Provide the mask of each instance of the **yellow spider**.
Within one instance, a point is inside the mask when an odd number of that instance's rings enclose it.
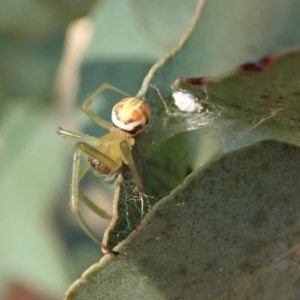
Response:
[[[102,217],[109,217],[104,212],[84,195],[79,191],[79,183],[88,169],[80,164],[82,153],[83,152],[89,155],[88,161],[96,174],[106,176],[106,183],[110,184],[115,182],[118,186],[123,181],[120,170],[124,162],[129,168],[138,191],[142,190],[142,184],[133,159],[131,151],[135,141],[134,136],[146,128],[150,118],[150,108],[144,100],[136,97],[132,97],[120,90],[110,85],[105,83],[98,88],[91,97],[86,100],[82,107],[84,113],[92,120],[100,126],[110,131],[101,138],[93,137],[85,134],[61,128],[58,128],[57,132],[60,136],[77,141],[77,143],[74,151],[72,173],[71,190],[71,198],[70,205],[72,210],[80,225],[92,240],[101,245],[97,238],[84,221],[79,210],[79,200],[83,201],[89,208]],[[90,106],[97,96],[106,89],[110,89],[127,96],[119,102],[113,107],[111,117],[112,123],[109,122],[96,115],[90,108]],[[119,197],[119,188],[115,192],[115,197]]]

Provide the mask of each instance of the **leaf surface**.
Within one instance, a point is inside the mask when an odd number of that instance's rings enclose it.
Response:
[[[300,190],[299,172],[300,150],[297,146],[269,140],[225,154],[210,164],[189,176],[182,185],[158,203],[130,236],[115,248],[120,255],[108,255],[88,270],[79,281],[67,293],[66,299],[185,299],[269,299],[279,298],[287,295],[288,299],[296,299],[300,296],[299,285],[300,276],[298,268],[300,260],[299,232],[300,208],[299,194]]]

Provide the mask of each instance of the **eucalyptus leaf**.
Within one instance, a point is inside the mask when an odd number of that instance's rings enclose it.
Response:
[[[227,75],[217,78],[182,78],[175,81],[172,89],[182,92],[181,97],[194,96],[193,100],[203,106],[203,110],[198,113],[182,114],[189,126],[197,127],[197,121],[199,127],[204,126],[199,121],[203,115],[209,119],[204,125],[210,124],[218,129],[223,142],[223,151],[227,152],[253,143],[265,139],[274,139],[300,145],[300,123],[299,119],[300,111],[300,87],[299,83],[300,77],[300,50],[295,50],[277,52],[265,57],[256,63],[248,63],[241,65],[238,69]],[[207,99],[201,100],[201,95],[205,89]]]
[[[299,275],[297,269],[299,262],[299,172],[297,167],[300,159],[298,146],[268,140],[245,148],[238,148],[269,138],[298,144],[298,124],[295,117],[298,111],[297,97],[299,90],[298,52],[287,52],[283,55],[269,55],[266,60],[244,65],[238,70],[225,76],[209,79],[246,62],[256,60],[276,50],[297,45],[300,41],[299,28],[299,1],[283,2],[276,0],[239,2],[230,0],[225,3],[216,0],[204,1],[199,0],[189,27],[175,48],[150,69],[137,96],[145,99],[152,109],[152,118],[146,130],[136,138],[133,155],[144,186],[142,194],[137,194],[129,170],[124,166],[122,173],[125,179],[114,199],[114,219],[105,234],[103,245],[118,254],[111,252],[84,273],[83,277],[69,288],[65,299],[241,299],[270,299],[287,296],[291,299],[299,299]],[[223,148],[205,148],[212,153],[230,152],[193,173],[184,181],[185,176],[195,169],[195,153],[203,151],[204,147],[199,148],[203,134],[217,128]],[[199,108],[191,112],[183,112],[174,105],[174,94],[176,90],[192,97]],[[285,20],[275,25],[274,20]],[[265,100],[271,96],[270,104]]]
[[[246,61],[258,59],[274,50],[299,44],[300,40],[299,29],[299,22],[300,3],[296,1],[282,3],[275,0],[262,1],[254,0],[243,3],[232,0],[225,3],[214,0],[198,2],[188,30],[181,39],[179,43],[172,51],[153,66],[145,78],[141,89],[137,95],[145,98],[152,108],[152,119],[146,131],[136,138],[136,145],[133,152],[137,166],[146,190],[148,185],[156,187],[155,193],[149,194],[152,198],[148,198],[150,208],[165,191],[161,186],[161,181],[150,170],[152,165],[147,163],[150,157],[157,161],[157,165],[164,165],[164,155],[160,155],[158,151],[152,152],[161,143],[168,144],[168,138],[181,132],[203,128],[205,129],[191,136],[181,135],[182,140],[174,147],[167,147],[174,153],[181,151],[206,151],[213,152],[215,156],[222,148],[213,149],[204,145],[199,146],[204,132],[214,126],[218,128],[223,145],[223,150],[228,151],[250,144],[262,139],[283,137],[288,133],[281,130],[276,135],[271,123],[266,132],[259,132],[259,137],[249,139],[248,131],[253,130],[253,136],[257,133],[256,129],[262,120],[271,116],[273,111],[270,107],[258,116],[254,111],[245,116],[241,114],[243,107],[238,111],[227,117],[225,126],[218,117],[221,111],[209,107],[207,114],[184,114],[174,108],[171,85],[178,78],[184,76],[212,76],[227,71],[231,68]],[[133,220],[140,220],[142,199],[136,199],[131,202],[133,209],[118,210],[113,221],[105,234],[104,244],[111,248],[124,238],[139,223]],[[273,86],[273,68],[279,68],[277,81],[284,81],[286,85],[290,77],[289,66],[279,67],[275,64],[269,72],[265,81],[261,81],[258,74],[251,74],[260,81],[261,89]],[[194,169],[194,165],[189,162],[189,154],[182,160],[173,159],[173,164],[178,169],[167,173],[160,167],[161,172],[170,178],[176,177],[182,180],[182,170]],[[133,189],[131,185],[128,190],[123,187],[120,192],[120,196],[115,203],[115,207],[123,207]],[[233,89],[230,95],[225,84],[222,89],[223,93],[218,101],[224,104],[229,103],[238,93]],[[248,92],[246,88],[240,95],[250,108],[252,99],[247,96]],[[213,93],[208,89],[209,103],[214,104]],[[273,27],[275,19],[286,20]],[[118,217],[128,219],[120,226]],[[241,77],[246,75],[238,74],[236,80],[236,88]],[[297,76],[293,81],[293,89],[297,89]],[[250,93],[256,91],[256,86],[249,84],[251,89]],[[238,30],[238,34],[233,34],[239,27],[243,23],[243,28]],[[292,68],[297,74],[297,62]],[[280,73],[284,69],[287,73],[286,77]],[[214,25],[217,19],[219,26]],[[288,123],[287,118],[281,121]],[[282,140],[292,141],[292,138]],[[282,114],[277,114],[280,119]],[[289,64],[286,60],[283,64]],[[239,138],[239,134],[245,139]],[[293,137],[297,134],[295,130]],[[133,208],[138,205],[138,209]]]
[[[186,96],[194,95],[194,101],[203,107],[200,111],[190,112],[183,112],[173,104],[174,93],[162,95],[157,89],[159,95],[151,99],[152,103],[156,100],[152,121],[144,134],[137,138],[137,143],[133,152],[135,156],[136,163],[145,185],[144,191],[148,195],[149,209],[166,191],[164,185],[175,188],[175,182],[183,180],[186,174],[183,170],[193,169],[189,159],[191,155],[189,139],[187,135],[181,135],[181,140],[172,145],[172,139],[163,141],[169,154],[165,156],[160,149],[159,141],[182,131],[208,127],[214,127],[218,129],[223,145],[222,151],[228,152],[264,139],[274,139],[300,145],[299,124],[300,104],[299,100],[300,90],[299,82],[300,74],[300,51],[293,51],[279,52],[268,56],[256,63],[247,63],[228,75],[217,78],[204,77],[200,78],[183,78],[176,81],[172,86],[175,92],[181,92]],[[104,244],[111,248],[124,238],[134,228],[138,225],[138,220],[149,210],[143,211],[141,207],[144,203],[142,198],[127,197],[133,190],[133,186],[124,185],[120,193],[121,197],[116,199],[118,213],[106,232]],[[163,176],[167,177],[170,183],[174,182],[173,186],[167,184],[161,180]],[[159,169],[164,175],[157,176],[158,171],[153,166]],[[130,200],[132,209],[128,209],[128,200]],[[165,165],[172,166],[172,169],[168,170]],[[120,224],[122,218],[127,221]],[[180,158],[182,152],[187,154]],[[126,182],[131,178],[124,177]],[[162,106],[159,112],[158,105]],[[170,162],[166,157],[171,158]]]
[[[132,234],[115,248],[119,255],[108,254],[98,263],[92,266],[83,276],[67,293],[65,299],[191,299],[280,299],[285,297],[289,299],[298,299],[300,295],[300,276],[298,268],[300,261],[299,233],[300,217],[300,173],[299,169],[300,159],[300,149],[294,145],[268,140],[226,154],[189,176],[184,183],[156,205]]]

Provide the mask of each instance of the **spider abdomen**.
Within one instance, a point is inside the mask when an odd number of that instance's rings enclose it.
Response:
[[[112,111],[112,121],[114,126],[131,135],[135,135],[141,132],[147,125],[149,121],[150,117],[150,109],[147,103],[142,99],[135,97],[129,97],[122,100],[115,105]]]

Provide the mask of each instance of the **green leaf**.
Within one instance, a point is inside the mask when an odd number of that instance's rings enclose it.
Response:
[[[175,183],[182,181],[189,170],[193,170],[196,165],[191,159],[193,153],[197,152],[204,133],[213,127],[217,129],[223,146],[212,149],[210,145],[205,150],[214,153],[210,158],[222,151],[227,152],[260,140],[271,138],[294,143],[297,136],[297,115],[299,115],[297,107],[297,96],[300,91],[299,87],[296,83],[299,78],[299,57],[298,53],[285,55],[280,59],[273,55],[260,62],[263,66],[260,72],[246,72],[245,68],[226,79],[219,80],[206,78],[194,93],[195,97],[201,102],[206,89],[209,99],[204,104],[204,110],[199,113],[184,113],[174,106],[173,93],[171,87],[177,76],[197,74],[201,76],[203,64],[207,62],[200,55],[203,46],[198,48],[200,38],[207,34],[203,28],[211,27],[208,15],[216,13],[211,6],[218,7],[217,1],[210,1],[203,7],[203,1],[199,1],[190,29],[174,51],[154,65],[145,78],[142,88],[137,96],[144,96],[150,105],[152,112],[152,118],[148,127],[144,133],[136,137],[136,144],[133,151],[138,170],[141,175],[146,197],[136,197],[133,193],[133,185],[128,184],[131,178],[125,174],[125,183],[122,187],[119,198],[115,197],[114,205],[118,211],[106,232],[103,244],[111,249],[134,229],[138,226],[141,219],[161,197],[167,190],[171,190],[176,187]],[[202,132],[197,132],[192,135],[182,134],[174,146],[169,138],[181,132],[193,130],[204,127]],[[292,30],[293,24],[289,23],[281,28],[294,33],[289,45],[295,44],[300,38],[296,32]],[[276,48],[281,44],[272,39],[262,43],[262,47]],[[194,94],[191,85],[176,87],[189,94]],[[159,150],[160,145],[163,141],[169,155],[164,155],[163,150]],[[211,60],[211,68],[215,67],[220,70],[225,69],[222,65],[218,66]],[[165,182],[161,181],[162,177],[168,178],[170,185],[165,189]],[[185,153],[184,159],[178,159],[175,154],[179,152]],[[228,27],[221,28],[227,32],[233,29],[230,21]],[[265,94],[273,98],[269,102],[264,99]],[[164,165],[172,165],[172,170],[164,169]],[[204,67],[208,74],[212,74],[212,69]],[[283,97],[290,101],[283,106]],[[244,7],[238,7],[241,12],[245,13]],[[291,7],[287,5],[285,11],[291,11]],[[258,47],[255,56],[262,52]],[[235,57],[230,64],[238,63]],[[260,17],[270,18],[270,15],[260,15]],[[252,32],[253,28],[249,27],[248,33]],[[201,17],[196,20],[203,8]],[[157,172],[161,172],[162,176],[157,176]],[[276,34],[277,28],[270,35]],[[275,125],[280,118],[279,126]],[[288,109],[290,113],[284,114]],[[154,171],[154,166],[159,169]]]
[[[265,139],[274,139],[300,145],[299,133],[300,129],[300,103],[299,99],[300,93],[299,81],[300,77],[300,50],[274,53],[262,59],[256,63],[246,63],[230,74],[220,78],[182,78],[175,81],[172,89],[183,93],[184,97],[192,95],[195,102],[203,106],[203,111],[186,116],[188,121],[196,127],[195,118],[201,118],[202,114],[215,118],[208,123],[219,130],[222,139],[223,151],[227,152],[256,142]],[[199,96],[205,89],[208,99],[203,101]],[[199,122],[199,127],[204,126]]]
[[[195,169],[197,154],[205,152],[213,153],[209,159],[223,150],[228,151],[271,137],[280,140],[280,130],[269,114],[272,107],[258,102],[252,107],[252,99],[248,95],[257,96],[254,80],[262,90],[265,84],[275,98],[281,90],[273,82],[287,84],[286,94],[293,95],[290,113],[286,114],[281,124],[289,124],[289,117],[297,112],[297,100],[299,74],[296,67],[299,62],[289,63],[289,54],[274,60],[267,69],[265,63],[262,72],[247,73],[243,71],[213,81],[206,78],[206,87],[201,80],[196,85],[187,77],[215,76],[249,60],[256,60],[275,50],[299,44],[299,2],[293,1],[279,4],[274,0],[263,1],[254,0],[241,3],[231,0],[225,3],[215,0],[209,0],[203,8],[204,1],[199,1],[189,29],[176,47],[150,69],[137,96],[146,98],[152,109],[152,119],[147,129],[137,137],[133,155],[143,182],[145,195],[136,196],[129,171],[124,166],[123,173],[125,179],[119,197],[114,198],[115,218],[106,232],[104,244],[120,255],[107,255],[84,274],[83,278],[69,289],[66,299],[171,299],[176,298],[189,299],[230,297],[237,295],[244,299],[253,295],[266,299],[285,293],[295,294],[299,278],[297,271],[292,266],[299,264],[298,243],[299,174],[296,166],[299,162],[299,149],[295,146],[272,141],[265,142],[227,154],[204,168],[196,171],[167,197],[162,197],[182,182],[187,173]],[[182,112],[174,104],[172,87],[195,97],[206,110],[190,113]],[[213,132],[212,128],[217,129],[225,147],[215,149],[210,146],[198,148],[204,134]],[[125,78],[119,87],[131,93],[133,79],[123,70]],[[249,141],[243,140],[262,125],[260,133]],[[178,78],[185,76],[181,86],[173,83]],[[106,68],[111,76],[117,72],[107,64]],[[235,108],[236,102],[244,104],[240,109]],[[291,136],[296,137],[297,124]],[[209,98],[204,102],[206,89]],[[288,96],[284,109],[289,107]],[[274,20],[285,20],[275,25]],[[281,110],[273,116],[280,117]],[[200,128],[192,133],[185,132]],[[277,286],[279,280],[284,284]],[[292,66],[292,78],[289,74]],[[292,79],[291,85],[286,83]]]
[[[157,203],[135,231],[115,248],[119,255],[107,255],[99,263],[92,266],[68,292],[65,299],[176,299],[224,299],[230,297],[236,299],[277,299],[284,297],[295,300],[299,294],[300,277],[298,267],[300,260],[299,235],[300,203],[299,199],[300,189],[300,150],[297,146],[269,140],[225,154],[212,163],[190,175],[181,186]]]

